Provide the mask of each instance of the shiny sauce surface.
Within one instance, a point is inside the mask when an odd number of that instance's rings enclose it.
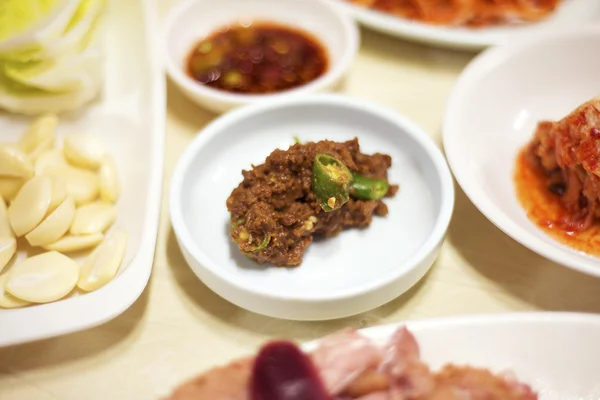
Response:
[[[594,224],[587,230],[580,232],[575,232],[565,229],[559,221],[563,220],[567,215],[567,211],[560,200],[560,196],[551,192],[548,187],[546,175],[528,159],[526,151],[522,151],[517,159],[514,178],[517,196],[528,217],[549,235],[564,244],[574,249],[596,256],[600,256],[600,224]]]
[[[190,77],[200,84],[228,92],[254,94],[265,94],[292,89],[313,81],[325,73],[328,67],[327,52],[320,42],[307,33],[293,28],[266,22],[256,22],[249,25],[235,25],[223,28],[197,43],[190,53],[187,62],[187,71]]]

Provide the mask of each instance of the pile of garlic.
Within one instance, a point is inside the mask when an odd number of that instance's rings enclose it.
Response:
[[[118,229],[105,237],[105,233],[115,221],[117,214],[116,203],[120,190],[115,162],[95,136],[77,134],[65,137],[62,150],[55,147],[56,141],[55,129],[59,119],[53,115],[44,115],[36,120],[21,137],[17,143],[0,143],[0,273],[7,266],[19,247],[29,248],[28,254],[36,254],[14,263],[0,278],[0,307],[7,308],[21,307],[34,303],[45,303],[58,300],[72,293],[76,287],[86,292],[96,290],[111,280],[119,270],[126,250],[127,234]],[[63,254],[78,252],[93,249],[81,264]],[[38,248],[46,251],[39,253]]]

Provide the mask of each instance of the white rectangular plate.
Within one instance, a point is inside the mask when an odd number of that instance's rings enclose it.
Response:
[[[0,310],[0,347],[59,335],[95,326],[113,318],[127,309],[140,296],[148,281],[152,267],[159,217],[164,153],[165,103],[164,78],[158,56],[155,36],[159,30],[156,14],[155,0],[110,0],[101,38],[105,53],[105,73],[101,98],[78,112],[61,116],[58,131],[59,137],[66,133],[88,132],[99,136],[116,160],[122,191],[118,204],[118,215],[114,228],[124,229],[129,235],[127,252],[121,269],[117,277],[97,291],[48,304],[31,306],[23,309]],[[14,141],[31,120],[0,112],[0,142]]]
[[[519,313],[500,315],[457,317],[409,322],[404,323],[416,335],[421,351],[422,359],[436,370],[446,363],[463,364],[490,369],[495,372],[512,371],[520,381],[530,385],[539,395],[539,400],[562,400],[566,399],[589,400],[600,400],[600,382],[598,378],[600,369],[600,316],[591,314],[541,313]],[[402,323],[369,328],[360,332],[382,345]],[[305,347],[309,350],[317,344],[313,342]]]

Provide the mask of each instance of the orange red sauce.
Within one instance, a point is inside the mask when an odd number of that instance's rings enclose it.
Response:
[[[567,212],[560,200],[560,196],[551,192],[548,188],[547,179],[544,173],[536,166],[530,162],[525,151],[521,151],[517,159],[514,178],[517,196],[528,217],[550,236],[568,246],[591,255],[600,256],[600,224],[595,224],[583,232],[572,232],[564,229],[558,221],[565,217]]]

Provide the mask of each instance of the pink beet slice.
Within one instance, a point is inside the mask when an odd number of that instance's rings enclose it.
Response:
[[[309,357],[302,352],[294,343],[283,341],[276,341],[263,346],[256,357],[252,372],[250,386],[250,400],[333,400],[328,394],[317,371]]]

